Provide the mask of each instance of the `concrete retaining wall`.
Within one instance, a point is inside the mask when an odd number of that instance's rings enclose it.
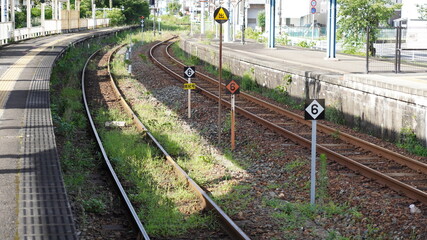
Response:
[[[387,77],[375,75],[357,74],[340,74],[323,71],[311,71],[304,67],[286,62],[279,63],[273,62],[267,58],[254,58],[245,54],[240,54],[223,49],[223,67],[236,75],[241,76],[245,73],[250,73],[260,85],[270,88],[275,88],[279,86],[287,86],[287,91],[293,97],[301,101],[307,98],[325,98],[328,111],[334,110],[336,117],[344,117],[347,125],[384,139],[396,140],[399,136],[403,129],[412,129],[418,138],[427,146],[427,91],[417,89],[417,87],[409,88],[401,85],[397,82],[393,82],[392,77]],[[217,66],[218,62],[218,47],[185,40],[181,40],[179,45],[185,52],[197,56],[202,60]],[[287,81],[289,74],[292,78],[292,83],[287,85]]]

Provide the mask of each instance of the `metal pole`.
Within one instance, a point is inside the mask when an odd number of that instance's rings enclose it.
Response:
[[[396,26],[396,43],[394,53],[394,72],[397,73],[397,53],[399,46],[399,26]]]
[[[230,42],[230,22],[232,21],[228,20],[225,24],[224,35],[224,42]],[[226,0],[226,4],[227,8],[230,12],[231,9],[230,8],[230,0]]]
[[[201,34],[205,34],[205,1],[202,1],[201,4]]]
[[[367,75],[369,72],[369,51],[370,45],[369,40],[370,42],[370,35],[369,37],[370,33],[369,26],[367,26],[366,31],[367,36],[366,43],[366,70],[365,70]]]
[[[269,13],[270,18],[269,21],[270,19],[269,30],[270,28],[269,35],[269,48],[274,48],[275,46],[275,0],[270,0],[270,15]]]
[[[231,150],[234,150],[235,148],[235,94],[231,94]]]
[[[92,13],[93,25],[93,29],[97,28],[96,27],[96,5],[94,0],[92,0]]]
[[[329,0],[328,8],[328,15],[327,36],[327,40],[328,44],[327,49],[327,58],[335,58],[336,56],[336,4],[337,6],[336,0]]]
[[[245,44],[245,29],[246,21],[245,0],[243,0],[242,3],[242,10],[243,14],[242,23],[242,36],[241,43],[244,44]]]
[[[193,8],[194,7],[190,6],[190,35],[193,35],[193,19],[194,17]]]
[[[396,29],[396,41],[395,58],[395,72],[396,74],[400,72],[400,61],[401,51],[400,53],[401,45],[401,40],[402,24],[400,20],[399,23],[399,24]]]
[[[42,32],[43,30],[42,35],[45,35],[45,4],[47,3],[41,3],[41,22]]]
[[[26,5],[27,13],[27,28],[31,28],[31,1],[29,0],[26,1],[27,7]]]
[[[312,41],[314,41],[314,37],[315,25],[314,27],[315,21],[315,14],[312,14]]]
[[[191,89],[188,89],[188,118],[191,118]],[[191,82],[191,78],[188,78],[188,83],[190,86]]]
[[[222,90],[222,24],[218,24],[220,25],[220,35],[219,54],[219,98],[218,105],[219,103],[218,110],[218,145],[220,145],[221,141],[221,104],[222,98],[221,94]]]
[[[236,33],[236,26],[238,22],[240,10],[239,7],[239,3],[235,3],[237,4],[233,5],[233,27],[232,36],[233,42],[237,39],[235,37]]]
[[[311,151],[312,151],[311,158],[311,183],[310,200],[310,204],[313,205],[315,204],[315,194],[316,174],[316,140],[317,122],[316,120],[312,120],[312,136]]]
[[[155,13],[156,15],[155,6],[153,9],[153,36],[157,35],[155,33],[156,24],[155,23]]]
[[[1,0],[1,4],[0,8],[1,12],[1,19],[0,21],[2,22],[6,22],[7,20],[6,21],[7,13],[7,5],[6,0]]]
[[[11,18],[10,19],[12,23],[11,35],[12,39],[14,39],[15,25],[16,25],[15,22],[15,1],[13,0],[11,0],[10,3],[11,10],[10,15]]]

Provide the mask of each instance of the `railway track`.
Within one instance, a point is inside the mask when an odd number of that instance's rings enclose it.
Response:
[[[323,124],[318,124],[318,137],[317,152],[325,154],[328,158],[341,164],[398,192],[423,203],[427,203],[427,164],[415,160],[345,133],[339,131]],[[301,116],[255,97],[242,92],[236,99],[236,112],[260,124],[306,148],[310,148],[311,144],[310,139],[311,135],[310,122],[304,120]],[[150,50],[150,58],[154,63],[179,81],[186,83],[186,79],[181,76],[184,65],[170,54],[169,47],[174,42],[171,40],[159,43]],[[198,91],[211,99],[218,101],[219,97],[218,81],[198,71],[191,82],[196,83]],[[230,109],[230,95],[222,95],[222,104]],[[222,93],[226,85],[222,84]]]
[[[88,58],[82,71],[82,77],[81,82],[83,98],[84,105],[86,110],[90,125],[95,137],[104,160],[110,173],[114,183],[117,187],[119,191],[120,196],[124,202],[127,210],[129,211],[131,220],[137,230],[138,234],[137,239],[143,239],[147,240],[151,238],[148,235],[143,226],[131,202],[128,197],[122,184],[117,175],[105,150],[103,146],[102,141],[99,135],[95,124],[93,120],[91,112],[88,104],[88,100],[86,94],[85,84],[86,80],[86,75],[85,75],[87,67],[89,63],[102,49],[100,49],[94,53]]]
[[[166,151],[162,146],[147,129],[142,123],[123,97],[120,91],[115,84],[115,82],[110,72],[110,62],[112,57],[122,46],[117,46],[116,48],[108,53],[108,70],[111,86],[118,100],[119,98],[122,109],[133,119],[134,124],[141,132],[141,134],[145,134],[148,138],[162,153],[167,162],[172,165],[177,176],[187,182],[188,186],[192,189],[201,200],[202,204],[201,208],[211,211],[216,215],[221,226],[229,235],[232,239],[250,239],[225,213],[195,181],[188,176],[186,172],[182,169]],[[149,237],[144,228],[144,227],[136,213],[119,179],[116,174],[112,165],[104,149],[95,124],[92,118],[91,111],[89,107],[85,87],[85,77],[83,69],[82,84],[82,88],[84,103],[90,124],[98,143],[105,161],[111,174],[130,213],[133,222],[139,233],[138,239],[149,239]],[[94,53],[88,60],[85,66],[85,70],[89,60],[97,53]]]

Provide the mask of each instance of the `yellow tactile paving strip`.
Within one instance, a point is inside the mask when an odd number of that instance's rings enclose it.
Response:
[[[69,38],[77,37],[75,36],[77,35],[71,36],[47,43],[35,49],[30,50],[30,52],[24,56],[23,56],[10,67],[6,71],[0,78],[0,116],[3,109],[10,93],[13,89],[17,80],[21,74],[31,61],[36,57],[38,53],[45,51],[48,48],[54,46],[58,43],[66,40]]]

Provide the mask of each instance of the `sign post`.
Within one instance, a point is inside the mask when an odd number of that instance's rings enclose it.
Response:
[[[140,17],[141,21],[141,30],[143,33],[144,29],[144,21],[145,17],[143,16]]]
[[[228,82],[227,81],[226,88],[227,89],[229,94],[231,94],[231,150],[234,150],[235,148],[235,95],[240,93],[240,88],[239,83],[234,80],[232,80]]]
[[[218,145],[220,144],[221,140],[221,106],[222,98],[221,94],[222,90],[222,24],[228,21],[229,17],[229,13],[227,9],[220,7],[214,11],[214,20],[218,23],[220,24],[220,35],[219,40],[220,38],[219,51],[219,98],[218,105],[219,103],[218,110]]]
[[[184,85],[184,89],[188,89],[188,118],[191,118],[191,90],[196,88],[194,82],[192,85],[191,80],[191,78],[193,78],[196,72],[195,71],[195,67],[193,66],[191,67],[184,67],[184,76],[188,78],[188,83]]]
[[[310,204],[315,205],[315,194],[316,172],[316,144],[317,120],[324,119],[325,101],[324,99],[307,99],[305,103],[305,120],[312,120],[312,131],[311,154],[311,177],[310,200]]]
[[[311,0],[311,12],[313,17],[312,18],[312,41],[314,41],[314,37],[315,25],[314,27],[315,23],[315,15],[317,11],[316,7],[317,3],[316,0]]]

